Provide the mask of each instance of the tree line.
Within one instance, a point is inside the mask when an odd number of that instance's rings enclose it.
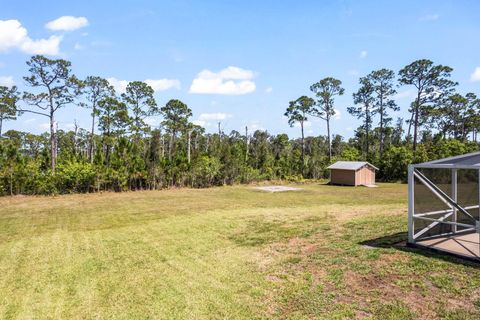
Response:
[[[401,69],[398,73],[387,69],[376,70],[359,79],[359,87],[352,97],[352,104],[346,111],[363,122],[348,141],[331,131],[330,121],[336,115],[335,98],[346,93],[340,80],[330,77],[325,78],[309,86],[313,97],[303,96],[288,103],[285,113],[290,126],[299,125],[301,132],[300,139],[291,139],[285,134],[272,135],[261,129],[249,134],[247,126],[243,134],[237,131],[208,133],[201,127],[191,122],[192,110],[180,100],[172,99],[163,106],[158,106],[152,88],[143,81],[129,82],[124,93],[118,94],[106,79],[96,76],[79,79],[73,74],[70,61],[36,55],[27,61],[28,75],[23,78],[30,91],[21,92],[15,87],[0,86],[0,194],[43,194],[154,189],[185,186],[199,187],[279,179],[298,181],[328,177],[327,166],[335,160],[367,160],[380,168],[379,178],[385,181],[396,181],[405,179],[407,164],[478,150],[477,133],[480,126],[480,99],[473,93],[462,94],[456,91],[458,83],[450,80],[453,69],[425,59],[415,61]],[[27,113],[45,117],[49,123],[49,132],[40,135],[14,130],[2,132],[3,122],[16,120],[18,116]],[[78,108],[90,109],[91,123],[88,129],[76,126],[71,131],[57,130],[56,113],[63,108]],[[395,97],[400,86],[411,87],[416,94],[408,110],[409,119],[393,118],[392,113],[399,110]],[[304,126],[313,116],[322,120],[326,123],[326,135],[304,137]],[[150,116],[159,116],[163,119],[157,128],[151,128],[145,121]],[[404,121],[408,129],[404,133]]]

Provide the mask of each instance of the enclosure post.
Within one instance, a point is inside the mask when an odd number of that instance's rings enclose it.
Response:
[[[452,176],[451,180],[452,186],[452,199],[456,202],[454,203],[458,203],[457,198],[458,191],[457,184],[458,179],[457,178],[457,169],[452,169]],[[453,216],[452,218],[454,223],[458,223],[457,222],[457,209],[454,207],[452,208],[453,212]],[[453,233],[456,233],[457,231],[457,225],[455,224],[453,226]]]
[[[410,243],[414,243],[414,223],[413,219],[414,211],[414,169],[413,165],[409,165],[408,168],[408,242]]]

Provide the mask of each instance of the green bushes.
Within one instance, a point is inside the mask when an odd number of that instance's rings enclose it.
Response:
[[[96,174],[92,164],[88,163],[80,162],[68,162],[57,165],[57,171],[55,177],[56,185],[58,192],[63,193],[77,192],[82,193],[90,191],[94,185]]]
[[[0,195],[29,194],[60,194],[82,192],[113,191],[117,192],[130,190],[157,189],[168,187],[207,187],[218,185],[255,182],[267,180],[281,180],[300,183],[306,179],[317,179],[328,178],[328,161],[324,139],[312,137],[306,138],[306,150],[305,163],[302,167],[300,152],[300,145],[297,140],[289,140],[285,135],[273,136],[258,134],[254,136],[257,140],[251,142],[249,153],[246,154],[244,139],[233,136],[221,138],[217,135],[209,136],[209,140],[199,140],[193,144],[189,162],[184,145],[179,140],[176,154],[169,159],[168,154],[159,149],[163,144],[157,141],[155,147],[148,137],[137,143],[125,137],[112,144],[106,157],[100,149],[91,161],[75,148],[69,135],[61,134],[59,160],[54,176],[49,168],[49,155],[47,143],[28,146],[28,140],[22,138],[22,133],[17,133],[14,138],[0,139]],[[378,181],[406,181],[408,164],[427,161],[479,150],[478,143],[433,138],[418,145],[415,155],[410,144],[388,145],[380,156],[376,148],[368,159],[381,170],[377,174]],[[332,161],[343,160],[361,160],[365,158],[353,142],[340,142],[336,144]],[[28,139],[38,138],[40,142],[42,138],[29,135]]]
[[[407,169],[409,164],[413,163],[413,153],[411,149],[405,146],[396,147],[392,146],[386,150],[380,162],[380,167],[382,179],[386,181],[405,181],[407,176]]]
[[[219,175],[221,167],[221,163],[216,157],[203,156],[196,160],[192,167],[191,176],[192,186],[197,187],[205,187],[212,186]]]

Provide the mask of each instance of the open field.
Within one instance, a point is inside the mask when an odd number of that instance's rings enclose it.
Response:
[[[298,191],[269,193],[242,186],[197,190],[187,189],[124,193],[113,193],[51,197],[17,197],[0,199],[0,319],[43,319],[131,319],[183,319],[323,318],[424,319],[480,319],[480,270],[477,265],[462,262],[456,259],[391,245],[405,238],[407,201],[405,184],[380,184],[380,188],[361,188],[339,187],[311,184]]]

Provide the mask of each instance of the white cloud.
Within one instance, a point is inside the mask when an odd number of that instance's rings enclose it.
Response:
[[[147,125],[151,127],[158,127],[160,123],[160,121],[158,117],[148,117],[144,120]]]
[[[127,86],[129,82],[130,81],[124,80],[119,80],[113,77],[109,77],[111,78],[107,78],[107,80],[111,86],[113,86],[116,91],[120,93],[126,92],[125,91]]]
[[[50,128],[50,123],[46,122],[47,123],[42,123],[38,125],[39,129],[44,130],[49,130]]]
[[[368,53],[368,52],[364,50],[360,52],[360,58],[364,59],[365,58],[367,57]]]
[[[180,89],[180,81],[176,79],[160,79],[156,80],[150,79],[148,79],[144,81],[146,83],[153,88],[154,91],[164,91],[172,88],[179,89]]]
[[[180,81],[175,79],[161,79],[155,80],[151,79],[147,79],[143,81],[151,86],[155,92],[160,91],[164,91],[173,88],[180,89]],[[116,91],[120,93],[124,93],[128,84],[131,81],[125,80],[120,80],[113,77],[109,77],[111,78],[107,78],[107,81],[114,87]]]
[[[252,80],[255,75],[253,71],[240,68],[238,67],[230,66],[216,73],[206,69],[199,73],[192,83],[189,91],[190,93],[207,94],[241,95],[250,93],[256,90],[256,85]]]
[[[254,132],[258,130],[262,131],[266,131],[266,128],[261,125],[259,121],[253,121],[247,126],[248,128],[249,133],[253,134]],[[246,129],[244,128],[240,129],[242,130]]]
[[[10,87],[14,85],[14,81],[12,76],[0,76],[0,85]]]
[[[84,46],[77,42],[76,44],[75,42],[74,49],[77,50],[83,50],[84,48]]]
[[[201,113],[198,119],[201,121],[219,121],[224,120],[228,118],[231,118],[232,116],[231,114],[223,113]]]
[[[194,120],[191,122],[195,125],[203,127],[206,125],[206,121],[198,120]]]
[[[60,123],[59,125],[60,129],[67,131],[74,131],[75,129],[75,124],[73,123]]]
[[[216,122],[225,120],[234,117],[230,114],[226,113],[202,113],[197,119],[193,121],[193,124],[198,125],[204,127],[208,127],[212,125],[212,122]]]
[[[265,93],[271,93],[273,90],[274,89],[270,86],[265,89]]]
[[[473,73],[471,74],[470,79],[473,82],[480,81],[480,67],[476,67]]]
[[[36,119],[34,118],[30,118],[23,121],[25,124],[28,124],[36,121]]]
[[[23,27],[18,20],[0,20],[0,52],[6,52],[12,49],[16,49],[29,54],[40,54],[57,55],[59,52],[59,46],[63,36],[52,35],[47,39],[42,39],[34,40],[29,37],[27,29]]]
[[[220,71],[218,74],[222,79],[229,79],[240,80],[251,79],[255,76],[253,71],[240,68],[238,67],[230,66]]]
[[[32,54],[42,54],[57,55],[59,52],[59,47],[62,37],[60,36],[52,36],[47,39],[33,40],[29,39],[22,44],[22,51]]]
[[[20,47],[25,41],[27,37],[27,31],[21,24],[18,20],[0,20],[0,51],[6,51],[12,48],[16,47]]]
[[[429,14],[424,16],[423,16],[418,20],[423,21],[435,21],[439,19],[440,17],[440,15],[438,14]]]
[[[86,17],[81,17],[67,16],[63,16],[49,22],[45,25],[46,28],[53,31],[72,31],[87,26],[89,23]]]
[[[341,119],[341,115],[342,115],[340,111],[341,110],[335,109],[334,108],[335,114],[333,115],[333,119],[335,120],[339,120]]]
[[[308,128],[312,127],[312,122],[310,121],[305,121],[303,124],[304,128]],[[300,128],[301,126],[299,122],[295,122],[294,127],[296,127]]]

